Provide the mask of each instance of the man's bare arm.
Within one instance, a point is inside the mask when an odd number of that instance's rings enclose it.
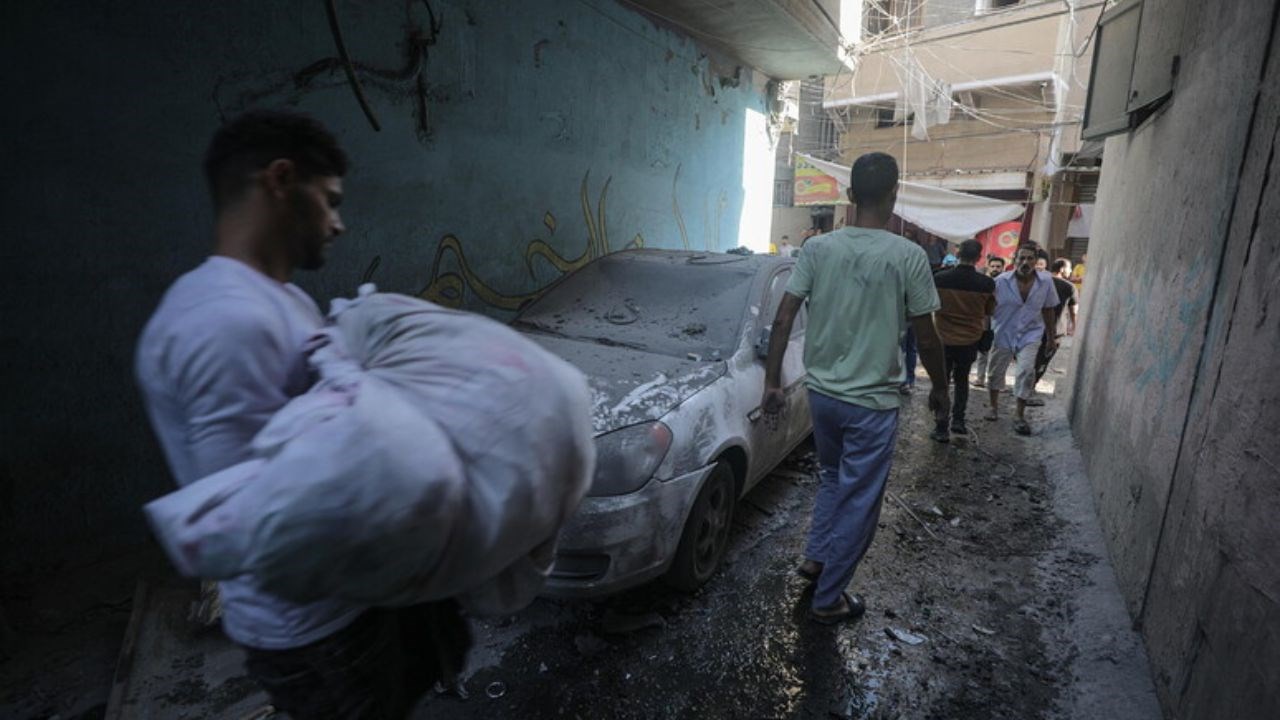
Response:
[[[943,342],[937,330],[933,313],[910,318],[917,339],[920,361],[924,366],[929,377],[933,388],[929,400],[930,408],[938,414],[944,414],[950,410],[950,401],[946,371],[945,351]]]
[[[782,364],[796,316],[804,300],[790,293],[784,293],[773,322],[770,337],[765,366],[765,385],[762,406],[765,412],[777,412],[782,407],[781,374]]]
[[[1056,314],[1053,307],[1042,308],[1042,316],[1045,328],[1045,336],[1050,347],[1056,347],[1057,343],[1056,338]]]

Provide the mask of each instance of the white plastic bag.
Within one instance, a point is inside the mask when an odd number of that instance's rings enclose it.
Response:
[[[147,505],[146,512],[173,561],[184,573],[216,580],[249,573],[265,591],[299,602],[331,597],[373,605],[406,604],[457,596],[476,614],[508,613],[528,603],[541,588],[551,562],[556,534],[586,493],[594,464],[589,389],[578,370],[499,323],[404,296],[373,293],[363,287],[360,299],[335,302],[328,327],[318,336],[310,359],[321,380],[282,409],[254,440],[256,459],[205,478]]]

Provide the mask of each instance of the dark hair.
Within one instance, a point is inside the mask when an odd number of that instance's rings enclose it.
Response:
[[[989,255],[987,259],[988,262],[995,261],[999,261],[1002,265],[1007,264],[1006,258],[996,255]]]
[[[862,204],[875,204],[886,200],[896,188],[899,180],[899,170],[895,159],[889,155],[878,151],[861,155],[852,166],[850,177],[850,187],[855,203]]]
[[[1052,263],[1051,268],[1051,272],[1055,274],[1061,272],[1065,268],[1067,264],[1067,260],[1063,259],[1057,259]]]
[[[960,243],[957,255],[959,260],[970,262],[975,262],[981,257],[982,251],[982,244],[978,241],[971,238]]]
[[[216,209],[221,209],[241,195],[247,185],[248,176],[278,159],[292,159],[301,179],[317,176],[344,176],[348,168],[348,159],[332,134],[317,121],[303,114],[278,111],[255,110],[244,113],[221,127],[214,135],[205,154],[204,171]]]

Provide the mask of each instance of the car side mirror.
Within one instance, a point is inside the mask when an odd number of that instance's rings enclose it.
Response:
[[[755,350],[757,359],[764,360],[767,358],[771,336],[772,326],[765,326],[760,329],[759,337],[756,343]]]

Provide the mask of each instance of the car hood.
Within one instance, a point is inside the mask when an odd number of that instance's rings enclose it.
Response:
[[[725,374],[727,367],[723,360],[693,360],[657,354],[635,349],[533,333],[521,334],[573,365],[587,376],[592,393],[593,409],[593,430],[597,435],[641,422],[658,419],[689,397]]]

